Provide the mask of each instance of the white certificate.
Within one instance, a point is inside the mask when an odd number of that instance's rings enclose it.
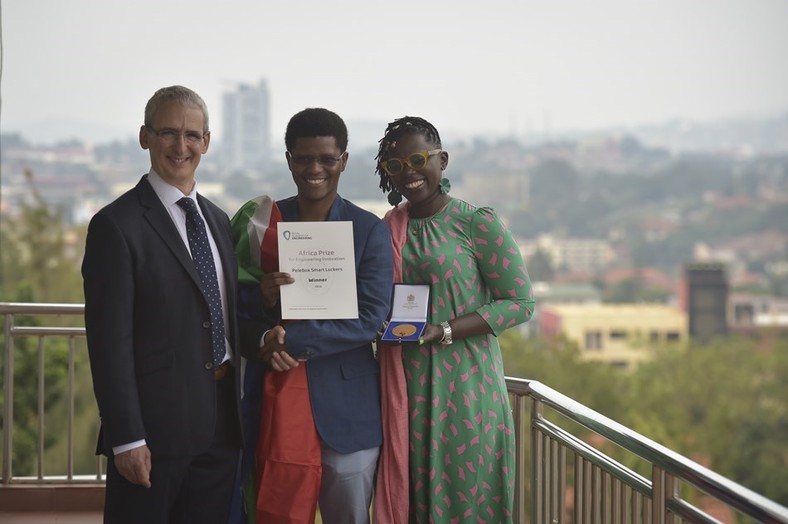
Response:
[[[283,319],[358,319],[358,310],[352,221],[325,221],[321,222],[278,222],[278,250],[280,271],[289,273],[296,282],[280,287]]]

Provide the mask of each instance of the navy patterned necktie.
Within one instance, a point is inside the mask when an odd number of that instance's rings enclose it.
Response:
[[[216,368],[222,363],[226,351],[224,325],[221,298],[213,255],[211,251],[205,224],[197,209],[196,203],[191,198],[185,197],[180,199],[177,203],[186,213],[186,222],[187,236],[194,265],[199,275],[202,285],[202,289],[209,304],[213,352],[213,363]]]

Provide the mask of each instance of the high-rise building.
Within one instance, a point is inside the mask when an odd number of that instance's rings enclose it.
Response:
[[[224,166],[227,171],[247,170],[258,171],[264,167],[269,160],[270,152],[270,98],[266,79],[261,79],[258,85],[238,84],[233,91],[225,92],[223,96],[223,128],[221,140]]]
[[[685,264],[683,281],[679,291],[679,301],[683,310],[687,312],[689,321],[689,337],[700,340],[708,340],[715,337],[727,335],[728,330],[726,314],[728,299],[728,284],[723,264],[711,262],[693,262]]]

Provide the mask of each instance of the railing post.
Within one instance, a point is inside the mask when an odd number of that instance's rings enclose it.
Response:
[[[45,367],[44,336],[38,336],[38,361],[37,365],[38,385],[37,412],[38,417],[37,426],[37,473],[39,481],[44,478],[44,469],[45,415]]]
[[[9,484],[11,480],[12,462],[12,441],[13,419],[13,338],[11,334],[13,323],[13,315],[9,313],[5,315],[4,328],[4,355],[5,359],[4,374],[4,397],[3,452],[3,484]]]
[[[679,495],[678,488],[679,490],[680,481],[672,474],[666,471],[665,476],[665,520],[666,524],[673,524],[678,521],[673,512],[669,510],[668,503],[672,500],[676,499]]]
[[[574,514],[573,522],[576,523],[583,523],[584,505],[583,487],[585,483],[583,464],[583,457],[579,454],[575,454],[574,467],[574,474],[573,491],[574,501],[573,516]]]
[[[512,522],[522,522],[525,515],[524,498],[522,494],[525,488],[525,473],[523,472],[524,456],[523,450],[525,449],[524,440],[526,434],[523,417],[523,408],[524,404],[522,395],[517,394],[512,394],[510,397],[510,406],[512,410],[514,424],[516,437],[515,458],[516,469],[512,512]]]
[[[73,429],[74,407],[74,337],[72,336],[67,340],[69,341],[68,350],[68,379],[67,384],[68,408],[68,421],[67,430],[68,434],[67,439],[68,443],[67,462],[67,477],[69,481],[73,479],[74,460],[73,455]]]
[[[543,413],[543,406],[541,402],[533,398],[531,399],[531,415],[530,419],[531,437],[531,493],[532,497],[531,520],[531,524],[537,524],[543,522],[544,510],[542,502],[543,478],[543,441],[537,428],[536,421],[542,417]]]
[[[667,493],[666,493],[665,470],[653,464],[652,469],[652,520],[653,524],[665,524],[665,514]]]

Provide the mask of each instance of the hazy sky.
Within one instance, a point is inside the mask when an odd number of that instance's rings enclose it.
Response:
[[[272,136],[279,143],[289,116],[307,106],[324,106],[348,119],[386,122],[406,114],[428,117],[444,134],[517,134],[655,123],[678,117],[704,121],[727,117],[776,115],[788,111],[788,0],[466,0],[400,1],[362,0],[167,0],[0,0],[2,11],[2,130],[15,131],[37,122],[72,121],[70,134],[82,139],[94,125],[106,126],[108,138],[137,134],[146,101],[159,86],[178,84],[188,85],[203,96],[209,107],[215,140],[221,140],[221,94],[238,82],[256,83],[266,77],[272,97]]]

